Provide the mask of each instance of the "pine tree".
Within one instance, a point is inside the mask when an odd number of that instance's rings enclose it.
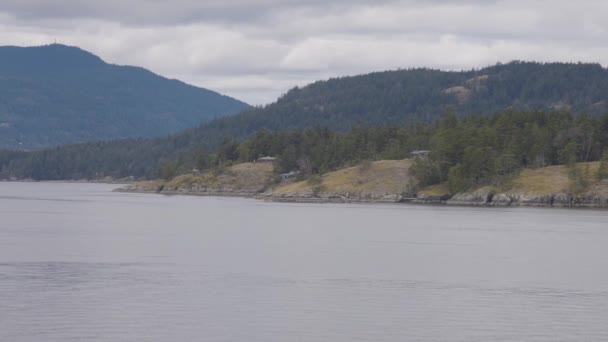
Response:
[[[598,171],[598,176],[599,180],[601,180],[608,179],[608,151],[605,151],[603,155],[602,159],[601,159]]]

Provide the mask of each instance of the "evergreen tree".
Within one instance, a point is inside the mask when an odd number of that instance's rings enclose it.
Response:
[[[598,176],[599,180],[603,180],[608,179],[608,151],[604,153],[602,159],[601,159],[598,171]]]

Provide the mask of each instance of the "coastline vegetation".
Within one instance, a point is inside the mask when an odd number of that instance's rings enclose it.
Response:
[[[337,132],[326,129],[280,132],[260,131],[252,138],[239,143],[227,138],[216,152],[197,155],[195,167],[203,169],[215,166],[251,161],[258,156],[269,155],[278,156],[277,169],[279,173],[300,170],[304,178],[352,166],[371,161],[406,159],[413,150],[429,150],[428,156],[415,158],[411,168],[418,188],[445,183],[450,193],[455,193],[483,185],[508,186],[522,169],[537,169],[554,165],[564,165],[568,170],[568,177],[574,181],[573,192],[582,192],[594,181],[608,177],[608,116],[596,117],[559,112],[506,110],[491,117],[475,116],[460,118],[452,111],[447,111],[443,117],[434,123],[408,126],[391,126],[376,128],[357,126],[347,132]],[[599,160],[591,167],[576,164]]]
[[[239,141],[227,137],[216,150],[198,149],[164,160],[150,178],[170,179],[196,170],[221,174],[232,165],[254,161],[261,156],[273,156],[277,158],[275,170],[277,174],[298,170],[300,179],[307,179],[320,192],[319,175],[361,164],[361,171],[370,161],[406,159],[414,150],[429,150],[428,156],[414,158],[409,171],[416,179],[415,184],[409,184],[414,190],[437,186],[446,187],[451,194],[482,186],[509,187],[522,170],[538,169],[549,166],[563,165],[572,184],[572,193],[583,193],[593,182],[608,178],[608,116],[575,115],[565,112],[505,110],[492,116],[474,116],[460,117],[448,109],[441,118],[432,123],[401,126],[370,127],[360,124],[345,132],[321,128],[275,132],[260,130],[250,139]],[[94,150],[84,153],[76,148],[73,153],[56,153],[52,150],[28,153],[22,156],[22,152],[0,152],[0,178],[64,179],[95,178],[88,159],[96,159],[98,164],[112,161],[108,156],[96,156]],[[116,160],[116,169],[123,166],[121,160]],[[150,159],[149,168],[156,164],[156,160]],[[582,167],[577,163],[596,162]]]

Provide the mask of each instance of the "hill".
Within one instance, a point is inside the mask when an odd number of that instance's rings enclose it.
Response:
[[[576,122],[581,113],[589,113],[592,119],[603,113],[608,115],[608,70],[596,64],[532,63],[515,62],[481,69],[462,72],[450,72],[426,69],[388,71],[316,82],[306,87],[293,89],[272,104],[246,110],[236,115],[224,117],[168,137],[152,139],[136,139],[65,146],[34,153],[0,153],[0,177],[47,179],[95,178],[101,175],[117,177],[157,178],[160,163],[171,161],[176,165],[178,173],[186,172],[199,162],[201,155],[212,154],[221,145],[227,160],[251,161],[262,153],[272,155],[295,154],[283,148],[304,140],[309,147],[317,141],[325,141],[327,145],[317,147],[319,171],[325,172],[340,166],[335,160],[356,159],[347,153],[332,148],[336,142],[325,138],[333,136],[330,132],[356,131],[349,146],[356,146],[358,151],[373,151],[362,157],[373,160],[383,153],[403,157],[407,150],[432,148],[432,142],[443,137],[428,138],[436,127],[436,119],[447,113],[456,113],[457,118],[473,117],[492,118],[498,112],[506,112],[502,120],[492,123],[498,137],[508,128],[510,135],[528,143],[532,136],[543,141],[535,146],[521,146],[522,151],[551,149],[542,159],[559,160],[557,155],[567,142],[574,139],[580,147],[593,146],[593,158],[598,159],[605,144],[601,131],[594,133],[601,145],[585,144],[585,133],[604,124],[597,120]],[[371,139],[360,129],[393,126],[393,131],[372,131],[387,139]],[[309,138],[286,133],[311,127],[329,130],[316,132]],[[237,152],[238,142],[255,136],[254,146],[244,146]],[[520,162],[526,166],[539,156],[525,156]],[[287,132],[269,142],[270,132]],[[458,131],[458,138],[464,140],[472,134]],[[396,133],[399,127],[419,129]],[[590,160],[588,148],[581,161]],[[537,127],[543,127],[543,135],[538,134]],[[442,176],[446,176],[447,168],[442,168]],[[575,130],[572,125],[581,126]]]
[[[57,145],[96,140],[105,140],[132,137],[151,137],[165,135],[189,128],[218,117],[236,113],[248,107],[247,104],[212,91],[192,86],[176,80],[167,79],[142,68],[107,64],[99,57],[75,47],[55,44],[51,45],[27,48],[7,46],[0,47],[0,148],[21,149],[38,149]]]
[[[225,117],[184,133],[176,137],[177,141],[195,141],[216,144],[225,136],[244,139],[260,129],[283,130],[322,127],[344,131],[359,123],[369,126],[400,125],[412,123],[429,123],[440,117],[448,106],[460,115],[481,114],[488,115],[506,109],[529,110],[564,111],[576,113],[601,114],[608,112],[608,70],[597,64],[514,62],[468,71],[444,71],[428,69],[412,69],[378,72],[362,75],[319,81],[302,88],[296,87],[270,105],[245,111],[235,116]]]

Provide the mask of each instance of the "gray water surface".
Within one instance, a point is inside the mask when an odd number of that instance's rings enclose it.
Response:
[[[112,185],[49,183],[0,183],[0,341],[389,341],[608,341],[608,211],[511,208],[459,208],[401,205],[276,204],[244,199],[111,193]]]

